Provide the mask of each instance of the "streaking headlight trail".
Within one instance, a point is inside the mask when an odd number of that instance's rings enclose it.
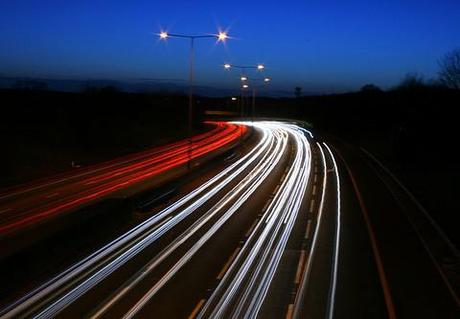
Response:
[[[267,204],[241,249],[237,253],[212,293],[196,315],[200,318],[255,318],[259,314],[301,211],[312,172],[312,151],[310,141],[313,137],[309,131],[290,123],[268,121],[256,122],[236,122],[232,124],[243,127],[253,126],[259,139],[246,154],[205,182],[167,207],[155,213],[149,218],[29,293],[0,312],[1,317],[20,317],[51,318],[60,314],[89,292],[95,289],[111,275],[120,271],[134,258],[138,256],[181,224],[186,225],[169,240],[167,245],[156,251],[135,271],[101,302],[95,303],[89,317],[98,318],[108,314],[115,305],[119,305],[131,294],[154,272],[160,273],[150,285],[127,307],[122,317],[131,318],[141,314],[145,307],[200,252],[239,211],[242,207],[252,199],[271,174],[283,163],[288,163],[282,179],[272,194],[267,194]],[[207,204],[212,200],[212,206]]]

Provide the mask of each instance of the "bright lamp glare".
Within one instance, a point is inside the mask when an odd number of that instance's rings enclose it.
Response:
[[[265,77],[264,82],[269,82],[272,80],[270,78],[266,78]]]
[[[168,33],[163,31],[161,33],[160,31],[159,37],[160,35],[160,39],[164,39],[168,38]]]
[[[226,32],[219,32],[217,36],[218,40],[219,41],[223,42],[228,39],[228,36]]]
[[[226,69],[230,69],[231,67],[231,65],[229,64],[224,64],[224,68]]]
[[[238,99],[236,97],[232,97],[231,99],[232,101],[236,101]]]
[[[249,79],[245,76],[242,76],[241,79],[241,81],[246,81]]]
[[[242,89],[247,89],[249,86],[246,84],[245,83],[242,87],[244,88]]]
[[[262,70],[266,67],[262,64],[258,64],[260,65],[257,65],[257,68],[258,70]]]

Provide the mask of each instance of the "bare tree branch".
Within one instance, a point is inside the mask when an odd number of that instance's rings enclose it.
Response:
[[[456,49],[446,54],[439,62],[440,69],[439,76],[440,81],[447,87],[455,89],[460,90],[460,49]]]

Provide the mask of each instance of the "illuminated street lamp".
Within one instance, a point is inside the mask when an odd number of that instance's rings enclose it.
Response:
[[[217,35],[218,42],[219,41],[224,42],[228,39],[228,36],[226,32],[224,32],[220,31]]]
[[[223,64],[224,68],[228,70],[232,68],[241,69],[243,74],[245,74],[246,69],[256,69],[260,71],[264,70],[265,68],[266,67],[262,64],[252,65],[235,65],[228,63]]]
[[[211,38],[217,39],[217,42],[225,42],[229,37],[227,33],[223,31],[220,31],[216,34],[193,35],[175,34],[170,34],[165,31],[161,31],[158,35],[160,39],[165,41],[169,38],[184,38],[190,40],[190,50],[189,73],[189,87],[188,126],[189,143],[190,143],[189,155],[188,168],[190,168],[190,164],[192,145],[192,127],[193,105],[193,90],[194,68],[194,43],[196,39]]]
[[[161,37],[159,38],[164,40],[168,37],[168,33],[163,31],[161,32],[160,32],[159,36]]]
[[[262,71],[265,69],[265,65],[260,63],[255,65],[236,65],[228,63],[226,63],[222,66],[227,70],[233,69],[237,69],[241,70],[241,75],[240,79],[243,83],[241,87],[241,116],[243,116],[244,104],[244,96],[243,92],[247,90],[249,87],[246,82],[248,81],[247,72],[248,69],[254,69],[252,70]],[[264,78],[269,80],[265,82],[267,82],[271,81],[267,78]]]

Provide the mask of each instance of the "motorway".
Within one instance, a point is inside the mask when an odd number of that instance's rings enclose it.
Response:
[[[175,167],[182,165],[190,160],[200,157],[236,140],[245,128],[233,124],[219,123],[214,123],[215,128],[192,139],[192,148],[187,140],[135,154],[59,176],[6,191],[0,195],[0,236],[17,231],[21,229],[44,221],[55,216],[78,208],[100,199],[131,186],[152,178]]]
[[[81,318],[409,318],[458,318],[458,252],[409,192],[371,153],[334,139],[324,139],[294,123],[268,121],[221,124],[216,128],[234,135],[252,126],[254,133],[250,139],[235,149],[233,155],[215,163],[186,183],[174,197],[143,212],[142,218],[80,259],[21,293],[21,297],[2,305],[1,318]]]

